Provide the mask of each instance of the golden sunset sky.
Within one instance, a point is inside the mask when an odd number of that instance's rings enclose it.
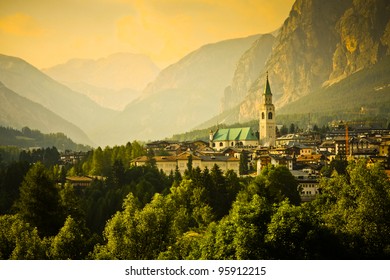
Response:
[[[73,58],[90,58],[95,59],[119,52],[144,53],[162,68],[174,62],[203,45],[227,39],[244,37],[255,34],[271,32],[280,27],[288,16],[294,0],[57,0],[0,0],[0,53],[22,58],[39,68],[50,67],[67,61]]]

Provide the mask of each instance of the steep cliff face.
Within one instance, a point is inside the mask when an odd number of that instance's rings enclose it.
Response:
[[[389,1],[383,0],[354,0],[351,7],[347,9],[340,19],[336,24],[336,28],[339,38],[333,57],[333,67],[328,84],[342,79],[359,70],[370,66],[376,63],[389,53],[390,5]]]
[[[260,73],[264,71],[265,64],[270,54],[276,38],[271,34],[265,34],[255,41],[251,47],[243,54],[238,62],[231,85],[226,88],[224,94],[222,101],[222,111],[228,110],[234,107],[244,99],[248,93],[249,89]]]
[[[278,109],[320,88],[341,80],[359,70],[374,64],[390,53],[389,49],[390,43],[390,2],[385,0],[347,0],[343,1],[333,0],[329,1],[313,0],[296,0],[289,15],[283,25],[265,67],[269,74],[275,104]],[[264,84],[265,71],[253,82],[248,95],[240,106],[239,121],[247,121],[257,117],[256,102],[259,102]]]

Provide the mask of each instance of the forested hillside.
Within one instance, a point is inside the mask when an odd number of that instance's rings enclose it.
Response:
[[[63,151],[67,150],[78,151],[87,151],[91,149],[91,147],[84,145],[75,143],[63,133],[55,133],[45,134],[37,130],[31,129],[27,127],[22,128],[21,130],[17,130],[9,127],[4,127],[0,126],[0,151],[7,150],[6,147],[23,148],[38,148],[57,147]]]
[[[130,166],[129,160],[146,153],[140,143],[135,142],[122,146],[99,148],[90,153],[80,162],[61,169],[55,164],[46,166],[38,162],[32,165],[21,162],[0,166],[0,259],[383,259],[390,258],[390,183],[383,169],[378,165],[368,165],[364,159],[352,164],[335,159],[323,172],[323,178],[320,184],[321,193],[313,202],[301,203],[296,181],[286,167],[265,167],[259,176],[240,178],[233,172],[222,173],[216,164],[211,170],[195,168],[189,163],[185,173],[173,172],[168,176],[156,169],[150,153],[147,165],[140,167]],[[90,186],[74,187],[65,180],[66,176],[85,175],[99,175]]]

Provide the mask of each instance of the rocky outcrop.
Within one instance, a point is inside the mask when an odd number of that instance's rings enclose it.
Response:
[[[333,68],[329,78],[328,84],[346,77],[359,70],[370,66],[376,63],[385,56],[389,54],[389,47],[390,3],[385,0],[354,0],[351,7],[347,9],[337,23],[336,28],[339,38],[332,60],[333,64]]]
[[[338,81],[365,67],[369,67],[377,62],[390,53],[390,29],[389,25],[390,13],[390,2],[385,0],[347,0],[343,1],[297,0],[294,4],[289,16],[283,25],[265,67],[268,72],[276,107],[279,108],[312,92],[322,87]],[[261,93],[264,86],[265,70],[252,85],[247,96],[240,106],[239,121],[247,121],[257,117],[256,103],[261,97]]]
[[[243,54],[238,62],[231,85],[226,88],[224,94],[222,101],[222,111],[228,110],[234,107],[242,101],[246,96],[251,86],[260,73],[264,71],[265,64],[270,54],[276,38],[271,34],[265,34],[255,41],[249,49]]]

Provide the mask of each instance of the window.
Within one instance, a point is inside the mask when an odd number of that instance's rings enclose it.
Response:
[[[219,145],[221,148],[223,145],[223,143],[221,141]]]
[[[266,118],[265,117],[265,115],[263,111],[262,113],[262,119]]]
[[[272,119],[272,112],[269,112],[268,115],[268,119]]]

